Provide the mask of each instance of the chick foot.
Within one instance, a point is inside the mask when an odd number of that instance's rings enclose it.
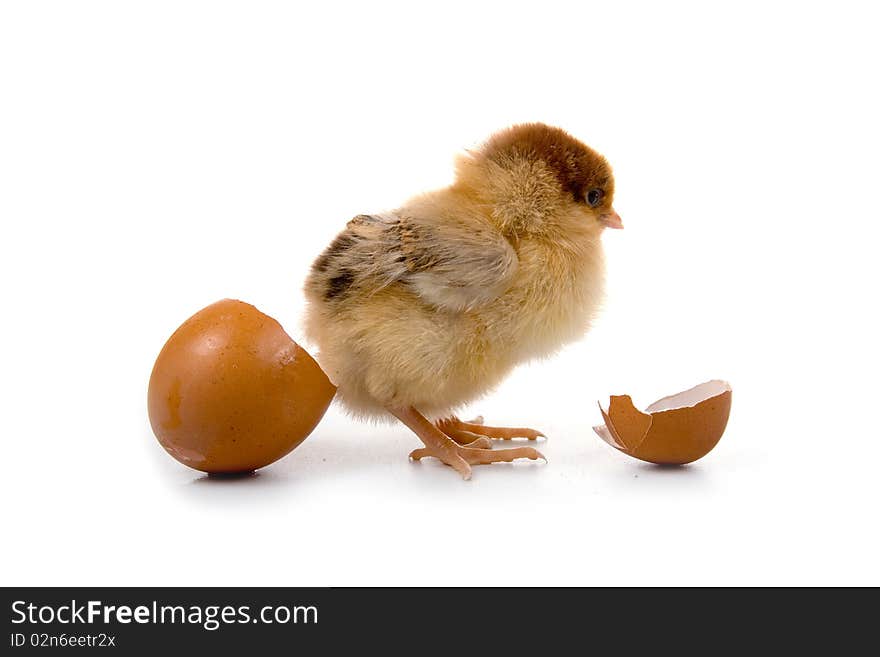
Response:
[[[427,457],[434,457],[453,468],[466,480],[471,478],[472,471],[470,466],[502,462],[510,462],[519,458],[527,458],[533,460],[546,459],[539,451],[530,447],[524,447],[495,450],[485,447],[489,442],[485,436],[479,436],[474,440],[469,440],[467,446],[460,445],[428,420],[414,408],[389,410],[392,414],[419,436],[425,446],[410,453],[410,459],[417,460]]]
[[[546,435],[541,432],[530,428],[516,427],[512,428],[487,426],[483,424],[483,420],[481,416],[467,423],[455,417],[438,421],[434,425],[458,444],[476,447],[489,445],[484,444],[476,445],[480,438],[504,440],[510,440],[514,438],[526,438],[531,441]]]

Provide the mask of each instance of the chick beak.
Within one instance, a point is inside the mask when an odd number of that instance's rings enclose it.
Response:
[[[605,227],[615,229],[623,229],[624,227],[621,219],[617,212],[612,208],[609,213],[600,215],[600,219]]]

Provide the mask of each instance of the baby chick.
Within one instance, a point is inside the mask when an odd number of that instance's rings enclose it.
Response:
[[[455,409],[491,391],[519,363],[550,354],[586,333],[602,298],[604,269],[600,236],[604,227],[623,228],[613,207],[614,181],[610,167],[602,156],[560,129],[541,124],[523,124],[496,133],[479,148],[457,158],[455,182],[447,188],[419,195],[393,211],[354,217],[314,263],[304,286],[308,302],[305,323],[306,335],[320,350],[319,360],[338,387],[338,398],[351,412],[366,417],[394,416],[416,433],[426,446],[409,454],[415,460],[432,455],[470,479],[471,465],[543,457],[534,447],[493,450],[489,438],[536,437],[543,434],[530,429],[487,427],[479,421],[465,423],[451,415]]]

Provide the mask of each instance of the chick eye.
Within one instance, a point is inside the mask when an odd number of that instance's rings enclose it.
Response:
[[[601,201],[604,195],[603,190],[599,189],[592,189],[587,193],[586,198],[587,203],[592,207],[596,207]]]

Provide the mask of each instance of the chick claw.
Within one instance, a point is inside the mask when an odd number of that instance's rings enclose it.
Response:
[[[453,468],[466,480],[471,478],[472,471],[470,466],[512,461],[519,458],[527,458],[531,460],[546,459],[539,451],[531,447],[523,447],[497,450],[458,445],[454,444],[448,445],[442,445],[420,448],[412,451],[408,457],[417,461],[425,457],[434,457]]]
[[[472,432],[462,427],[466,425],[483,429],[482,425],[471,423],[462,423],[456,419],[432,423],[413,407],[388,407],[388,411],[410,429],[421,439],[426,446],[410,452],[410,458],[417,461],[426,457],[434,457],[453,468],[466,480],[471,478],[471,465],[479,465],[500,462],[510,462],[519,458],[527,458],[532,460],[543,459],[546,463],[546,458],[533,447],[521,447],[509,449],[493,450],[488,436]],[[521,429],[511,430],[521,432]]]
[[[435,426],[459,444],[477,447],[477,445],[469,445],[481,437],[492,439],[509,440],[516,438],[526,438],[531,441],[546,435],[541,432],[530,428],[518,427],[511,428],[487,426],[483,424],[483,418],[480,416],[469,422],[464,422],[455,417],[436,422]]]

